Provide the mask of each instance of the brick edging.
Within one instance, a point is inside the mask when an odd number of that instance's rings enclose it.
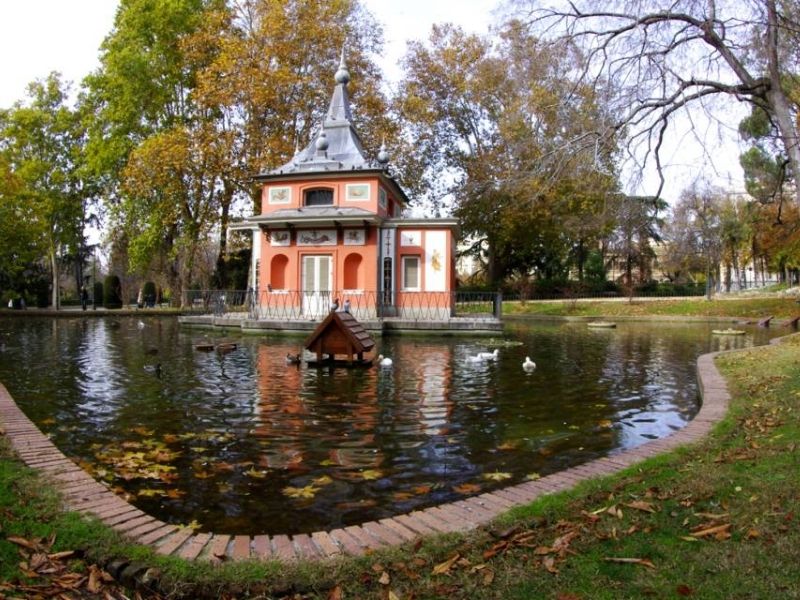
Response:
[[[541,478],[456,501],[392,517],[327,531],[289,535],[232,535],[212,533],[199,533],[158,520],[118,497],[67,458],[21,411],[4,386],[0,383],[0,434],[3,428],[12,448],[24,463],[47,476],[61,493],[67,509],[96,517],[134,542],[150,546],[159,554],[212,561],[251,559],[275,559],[288,562],[304,559],[316,560],[343,555],[361,555],[371,550],[404,543],[431,534],[469,531],[489,522],[512,507],[524,505],[544,495],[573,488],[580,482],[599,476],[610,475],[650,457],[704,437],[726,413],[730,398],[725,382],[714,364],[714,358],[723,351],[701,355],[697,360],[697,373],[702,404],[694,419],[684,428],[666,437],[605,457],[599,458]]]

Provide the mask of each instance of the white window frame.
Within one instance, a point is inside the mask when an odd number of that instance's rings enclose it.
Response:
[[[402,291],[415,292],[421,291],[422,264],[421,257],[417,255],[408,255],[402,256],[401,263]],[[417,267],[417,284],[414,288],[407,285],[406,276],[406,263],[410,261],[416,261]]]

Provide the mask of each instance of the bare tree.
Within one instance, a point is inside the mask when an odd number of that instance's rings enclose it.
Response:
[[[706,110],[714,97],[747,103],[764,109],[787,158],[790,170],[796,181],[800,178],[800,148],[795,124],[796,108],[789,98],[784,77],[795,61],[797,35],[800,28],[795,18],[800,12],[799,0],[583,0],[559,0],[557,8],[542,8],[543,0],[515,0],[515,4],[540,35],[577,42],[584,50],[588,59],[581,78],[614,90],[617,120],[606,134],[627,133],[626,151],[642,166],[653,159],[660,178],[659,194],[664,185],[661,153],[668,127],[680,112],[690,119],[695,108]],[[800,202],[800,186],[796,186],[796,199]]]

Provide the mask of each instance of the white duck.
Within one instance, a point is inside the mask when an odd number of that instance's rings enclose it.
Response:
[[[531,358],[527,356],[526,355],[525,360],[522,364],[523,369],[528,372],[532,371],[537,368],[536,367],[536,363],[530,359]]]
[[[492,352],[479,352],[477,357],[482,360],[494,360],[498,358],[499,354],[499,349],[496,349]]]
[[[378,364],[382,367],[390,367],[394,364],[391,358],[385,357],[381,354],[379,354],[377,358],[377,360]]]
[[[145,323],[141,320],[139,320],[137,324],[138,329],[142,330],[143,329],[145,328]]]

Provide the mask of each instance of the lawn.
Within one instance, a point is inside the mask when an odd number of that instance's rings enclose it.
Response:
[[[728,317],[735,318],[758,319],[773,315],[776,319],[785,319],[800,316],[800,305],[794,297],[749,298],[714,299],[710,301],[703,298],[686,298],[647,300],[642,299],[605,301],[583,300],[545,301],[508,301],[503,303],[503,314],[512,316],[527,315],[602,317],[630,317],[649,316]]]
[[[800,452],[800,337],[796,336],[782,344],[724,355],[716,362],[729,383],[733,398],[730,412],[705,441],[647,461],[616,475],[584,483],[572,491],[546,497],[506,515],[490,527],[465,535],[440,536],[412,545],[322,565],[224,564],[216,567],[154,557],[149,550],[129,547],[98,524],[58,512],[55,496],[3,448],[0,457],[0,582],[0,595],[27,597],[20,585],[43,585],[54,578],[30,568],[36,554],[19,541],[55,537],[55,545],[41,553],[65,564],[60,576],[84,577],[83,592],[107,556],[130,556],[159,568],[163,588],[174,597],[204,597],[359,598],[550,598],[562,600],[617,598],[800,598]],[[106,582],[111,598],[123,592]],[[55,552],[78,551],[60,560]]]

